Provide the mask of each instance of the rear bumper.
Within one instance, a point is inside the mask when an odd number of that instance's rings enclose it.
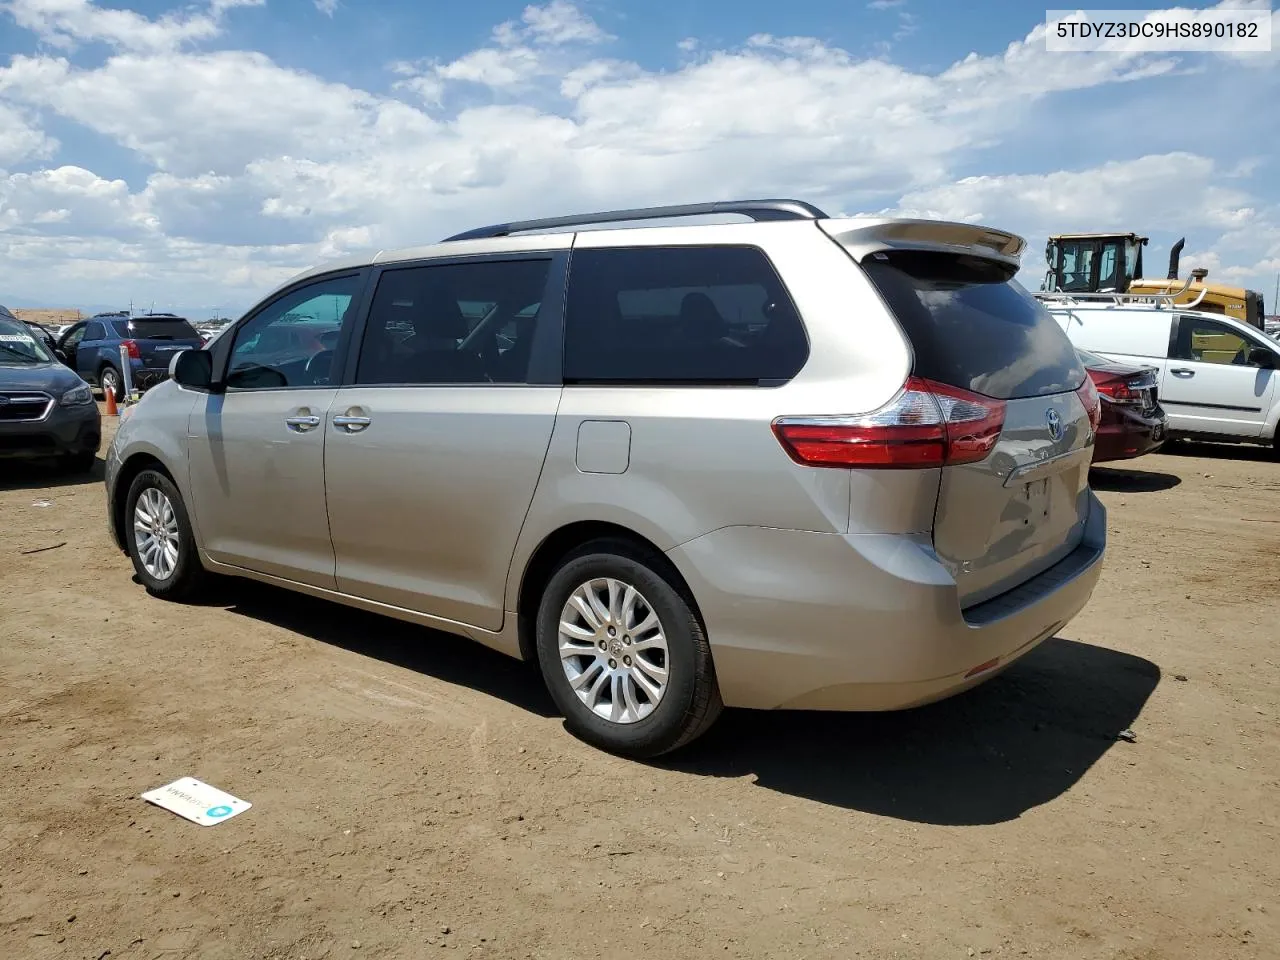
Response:
[[[145,367],[142,360],[134,360],[131,364],[131,376],[134,388],[141,392],[147,390],[168,378],[168,367]]]
[[[98,450],[101,434],[100,414],[95,404],[87,404],[74,407],[63,407],[55,404],[43,420],[32,422],[0,423],[0,459],[38,459],[78,454]]]
[[[1158,407],[1150,414],[1145,415],[1139,412],[1111,406],[1095,436],[1093,463],[1135,458],[1158,450],[1163,444],[1167,435],[1166,414]]]
[[[1057,565],[1005,594],[962,612],[954,581],[933,553],[928,536],[829,534],[742,527],[722,529],[668,551],[694,592],[706,625],[724,703],[735,707],[839,710],[883,710],[904,708],[940,699],[984,681],[1061,628],[1087,603],[1101,571],[1106,539],[1106,510],[1090,493],[1090,513],[1081,545]]]

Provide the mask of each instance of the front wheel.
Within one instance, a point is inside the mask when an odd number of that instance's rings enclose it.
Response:
[[[540,667],[550,692],[573,735],[608,752],[639,758],[653,757],[681,747],[706,731],[722,709],[709,643],[691,604],[664,559],[621,541],[598,541],[582,548],[564,560],[545,588],[538,611],[536,637]]]
[[[105,366],[100,373],[99,379],[104,399],[110,394],[118,403],[124,399],[123,386],[123,379],[120,373],[112,366]]]
[[[168,476],[156,470],[144,470],[134,480],[127,495],[125,520],[127,548],[138,577],[150,594],[164,599],[183,601],[194,598],[209,576],[200,564],[189,518],[179,491]]]

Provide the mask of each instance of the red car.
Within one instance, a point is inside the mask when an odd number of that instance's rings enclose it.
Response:
[[[1101,419],[1095,440],[1093,463],[1135,458],[1159,449],[1167,436],[1166,415],[1158,403],[1156,368],[1119,363],[1083,350],[1077,350],[1099,394],[1102,404]]]

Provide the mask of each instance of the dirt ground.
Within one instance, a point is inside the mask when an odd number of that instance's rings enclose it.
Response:
[[[613,957],[867,957],[1260,958],[1280,956],[1280,649],[1280,465],[1261,450],[1195,447],[1094,475],[1110,513],[1111,548],[1101,586],[1079,619],[1003,676],[955,700],[903,714],[870,716],[727,712],[710,736],[667,762],[646,766],[597,753],[566,735],[534,670],[461,640],[255,585],[227,583],[212,605],[184,608],[148,598],[107,538],[100,473],[85,482],[3,466],[0,492],[0,958],[26,958]],[[142,792],[189,774],[253,802],[247,814],[204,829],[138,799]]]

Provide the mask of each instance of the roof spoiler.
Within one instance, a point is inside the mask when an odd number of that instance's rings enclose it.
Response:
[[[1020,264],[1020,256],[1025,247],[1024,239],[1012,233],[979,225],[956,222],[918,219],[851,219],[819,221],[819,226],[850,252],[858,262],[873,253],[894,250],[924,250],[980,257],[997,261],[1017,269]]]

